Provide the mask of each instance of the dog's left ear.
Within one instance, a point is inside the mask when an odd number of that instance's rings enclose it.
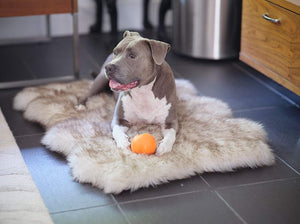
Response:
[[[123,38],[126,38],[128,36],[135,36],[140,37],[140,34],[137,32],[133,32],[126,30],[123,34]]]
[[[161,65],[165,59],[166,55],[168,52],[170,48],[170,45],[166,43],[159,41],[153,40],[149,40],[147,41],[149,44],[151,49],[152,55],[154,61],[157,65]]]

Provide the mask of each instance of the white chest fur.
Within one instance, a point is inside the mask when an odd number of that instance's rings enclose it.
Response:
[[[164,124],[170,110],[171,104],[167,102],[166,97],[160,99],[155,97],[152,88],[155,80],[147,85],[140,87],[135,88],[131,90],[130,94],[122,96],[122,102],[124,113],[124,117],[128,122],[133,123],[138,123],[142,122],[154,124]]]

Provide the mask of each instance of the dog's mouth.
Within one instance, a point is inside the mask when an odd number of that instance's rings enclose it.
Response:
[[[109,79],[109,85],[112,90],[117,91],[127,91],[137,86],[138,86],[139,82],[138,80],[131,82],[127,84],[122,84],[113,79]]]

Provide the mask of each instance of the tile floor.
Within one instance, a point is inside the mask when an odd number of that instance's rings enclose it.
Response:
[[[140,190],[132,193],[124,192],[118,195],[108,195],[97,189],[87,184],[80,184],[72,180],[67,163],[61,155],[47,151],[40,143],[44,130],[39,125],[25,121],[20,113],[12,110],[12,100],[14,96],[20,89],[0,90],[0,106],[21,150],[22,154],[35,182],[39,189],[54,222],[58,224],[69,223],[125,223],[129,224],[186,223],[273,223],[299,223],[300,215],[300,98],[253,69],[236,59],[221,61],[198,60],[179,56],[171,51],[166,58],[173,69],[176,77],[185,78],[191,80],[197,88],[199,94],[218,98],[223,100],[231,106],[236,117],[248,118],[262,123],[266,128],[270,144],[274,150],[277,160],[275,166],[253,169],[244,169],[231,173],[207,173],[182,180],[173,181],[167,184]],[[0,47],[0,82],[66,75],[72,74],[72,43],[70,37],[52,38],[50,43],[31,44]],[[121,35],[112,37],[106,34],[95,36],[90,35],[80,36],[80,67],[82,77],[89,78],[89,73],[93,70],[98,71],[106,56],[121,37]],[[144,33],[145,37],[153,37],[153,33]]]

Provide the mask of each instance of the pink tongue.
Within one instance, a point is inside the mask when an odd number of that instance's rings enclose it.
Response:
[[[109,84],[109,86],[113,89],[118,89],[122,87],[123,85],[119,83],[114,80],[110,79]]]
[[[110,88],[117,90],[124,91],[132,88],[136,86],[137,85],[137,81],[130,83],[125,85],[125,84],[118,83],[117,81],[110,79],[109,84]]]

